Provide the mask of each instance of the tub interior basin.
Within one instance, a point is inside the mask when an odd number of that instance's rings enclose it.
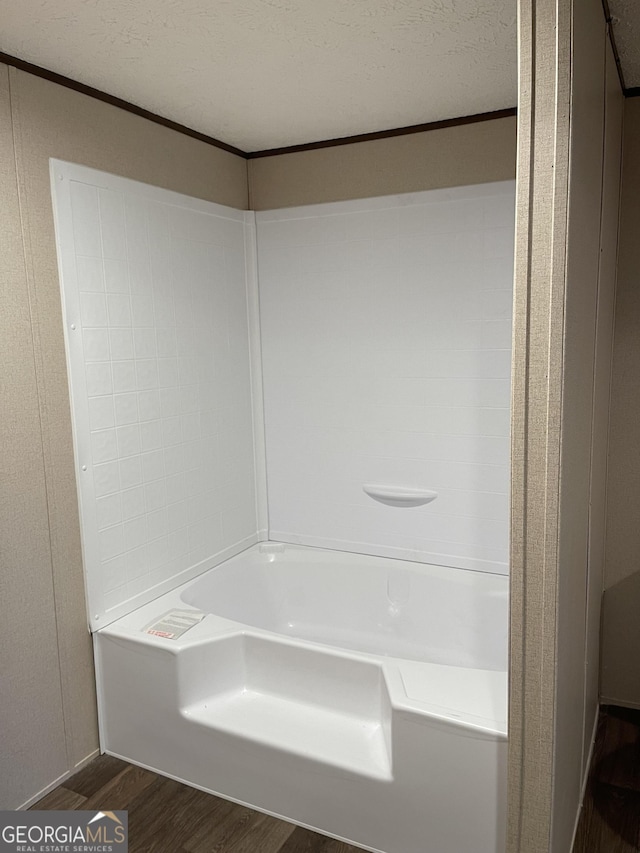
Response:
[[[248,626],[308,641],[381,656],[489,670],[506,670],[508,642],[508,579],[504,576],[384,558],[290,545],[262,545],[236,556],[188,585],[181,594],[182,602],[203,611]]]

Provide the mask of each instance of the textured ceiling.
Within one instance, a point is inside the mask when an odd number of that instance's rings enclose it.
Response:
[[[17,0],[0,0],[0,50],[77,80],[248,151],[252,151],[405,126],[516,106],[517,97],[516,0]]]
[[[612,23],[613,33],[620,57],[625,84],[627,88],[640,87],[640,2],[636,0],[609,0],[609,6],[612,17]]]

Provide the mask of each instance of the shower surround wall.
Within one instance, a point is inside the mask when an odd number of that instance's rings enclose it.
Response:
[[[508,571],[509,426],[513,257],[514,181],[256,213],[257,222],[270,536],[276,540],[502,573]],[[439,497],[428,506],[401,509],[379,504],[362,492],[365,484],[436,490]]]
[[[252,230],[252,215],[237,211],[65,163],[52,161],[52,180],[56,190],[59,251],[74,422],[77,473],[83,531],[83,548],[92,628],[99,627],[257,541],[257,517],[245,239],[245,228]]]
[[[475,668],[474,650],[459,648],[460,633],[431,649],[410,639],[415,616],[406,606],[422,575],[408,563],[378,560],[378,606],[391,622],[373,616],[373,629],[357,628],[376,562],[361,555],[362,580],[340,564],[328,612],[335,612],[335,597],[351,586],[354,609],[338,627],[336,648],[305,645],[306,630],[288,637],[297,604],[313,593],[303,574],[320,552],[314,551],[292,570],[290,607],[267,583],[258,598],[282,603],[285,631],[251,639],[248,662],[234,654],[247,643],[227,643],[230,633],[253,637],[257,626],[204,616],[186,642],[195,641],[196,657],[181,655],[182,639],[147,629],[176,605],[183,583],[203,573],[203,583],[224,575],[206,572],[263,538],[297,536],[266,522],[267,475],[277,524],[279,475],[296,474],[280,494],[288,507],[296,501],[328,530],[323,545],[456,567],[506,572],[506,538],[513,183],[461,188],[263,216],[259,261],[253,216],[58,161],[51,161],[90,621],[94,630],[102,747],[111,754],[374,849],[414,850],[433,821],[417,804],[428,793],[436,825],[433,850],[501,849],[506,741],[506,673],[502,662],[507,634],[491,625],[498,654],[494,673]],[[410,637],[402,653],[426,655],[419,673],[383,670],[381,662],[370,670],[378,745],[363,741],[366,761],[351,757],[353,716],[363,682],[337,678],[371,630],[365,649],[380,648],[387,664],[393,648],[387,636]],[[362,484],[436,489],[444,509],[360,508],[349,492],[333,516],[307,496],[330,501],[330,491],[362,490]],[[424,758],[443,750],[467,786],[459,798],[471,819],[461,835],[457,811],[447,815],[451,785],[436,775],[423,785]],[[456,624],[477,580],[486,586],[490,576],[440,568],[454,583],[447,601]],[[241,706],[222,721],[216,695],[228,702],[228,675],[236,676]],[[347,438],[338,457],[330,458],[316,415],[328,412],[330,440]],[[331,720],[325,744],[309,764],[308,737]],[[489,595],[498,613],[506,616],[506,578]],[[336,538],[336,518],[345,513],[358,537]],[[283,545],[260,546],[267,577]],[[476,601],[471,630],[486,635],[483,606]],[[249,668],[254,656],[263,687],[252,692]],[[490,696],[486,720],[471,684]],[[336,798],[328,811],[314,806],[327,795],[329,783]],[[329,478],[323,495],[316,472],[325,460]],[[374,802],[390,806],[393,820],[381,822]],[[246,694],[254,711],[245,728],[233,728],[247,711]],[[264,457],[263,399],[267,417],[267,472]],[[336,789],[337,754],[347,762]],[[323,615],[311,610],[311,638]],[[319,405],[296,412],[295,404],[317,399]],[[380,744],[387,744],[381,779],[378,758]],[[163,676],[158,659],[179,666]],[[263,276],[261,327],[258,311],[260,271]],[[264,650],[275,653],[274,666],[265,668]],[[402,836],[386,834],[398,822],[404,825]],[[273,407],[284,419],[274,430]],[[330,694],[319,693],[327,672]],[[484,800],[478,796],[476,779],[482,779]],[[235,577],[232,562],[219,570]],[[273,777],[274,758],[283,772]]]
[[[501,573],[507,573],[511,328],[514,183],[506,182],[258,214],[257,269],[254,215],[52,160],[59,249],[90,622],[95,630],[264,538]],[[364,485],[436,490],[438,497],[426,507],[400,509],[377,503],[361,491]],[[263,404],[266,421],[267,487],[265,482]]]

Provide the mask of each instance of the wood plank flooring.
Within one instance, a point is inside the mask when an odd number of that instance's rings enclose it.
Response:
[[[362,853],[360,849],[285,822],[192,788],[109,756],[104,755],[97,758],[34,805],[33,809],[127,810],[129,817],[129,853]]]
[[[640,849],[640,711],[634,711],[611,706],[602,706],[589,780],[573,853],[637,853]]]

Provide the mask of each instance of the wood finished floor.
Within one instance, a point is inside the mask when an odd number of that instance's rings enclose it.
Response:
[[[602,706],[589,780],[573,853],[637,853],[640,849],[640,711],[633,711],[612,706]]]
[[[109,756],[104,755],[97,758],[34,805],[33,809],[127,810],[129,821],[129,853],[363,853],[360,849],[285,822],[192,788]]]

